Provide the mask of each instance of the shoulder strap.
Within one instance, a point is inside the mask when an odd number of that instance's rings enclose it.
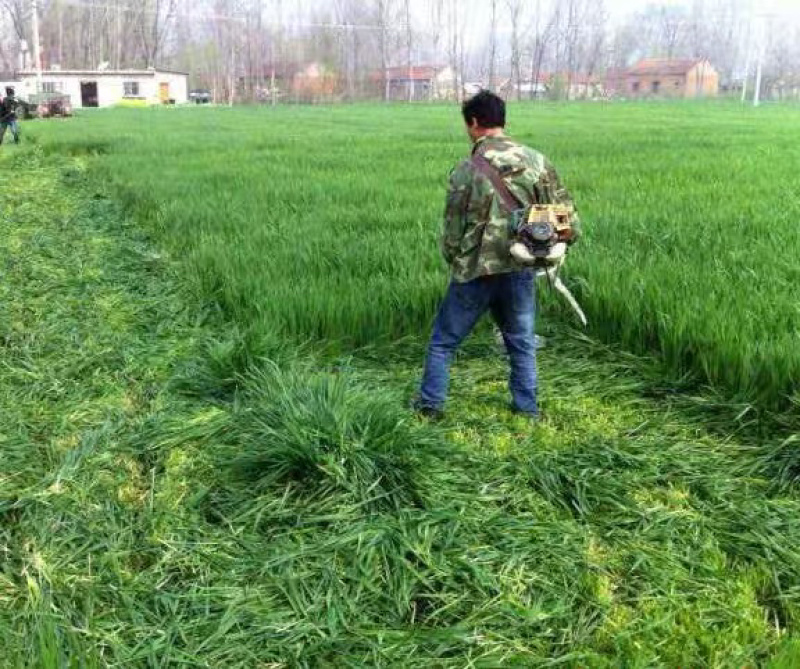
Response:
[[[472,165],[483,175],[490,181],[506,210],[510,213],[522,208],[524,206],[509,189],[498,171],[483,155],[480,151],[476,151],[472,156],[471,161]]]

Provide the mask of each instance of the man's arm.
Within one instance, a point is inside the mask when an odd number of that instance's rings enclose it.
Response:
[[[443,225],[443,230],[441,238],[441,248],[443,256],[448,264],[452,264],[461,249],[461,244],[465,229],[466,215],[471,189],[466,166],[462,163],[452,171],[450,176]]]

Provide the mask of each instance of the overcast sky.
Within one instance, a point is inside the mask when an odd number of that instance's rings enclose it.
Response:
[[[606,9],[615,19],[644,9],[653,4],[680,6],[690,8],[693,0],[605,0]],[[744,0],[743,4],[752,6],[756,13],[761,12],[768,13],[772,12],[783,15],[792,15],[797,16],[800,12],[800,0],[749,0]],[[472,5],[472,10],[483,8],[488,16],[490,3],[485,0],[466,0],[463,5]],[[425,0],[411,0],[420,4],[425,4]],[[706,6],[712,5],[714,2],[705,2]],[[543,0],[543,5],[547,6],[547,0]]]
[[[475,47],[484,44],[487,38],[487,27],[490,23],[490,3],[486,0],[462,0],[462,5],[469,16],[467,28],[469,47]],[[761,15],[774,15],[775,20],[789,21],[800,25],[800,0],[738,0],[742,5],[749,8],[755,18]],[[671,5],[691,9],[694,0],[604,0],[606,9],[613,22],[621,21],[631,14],[641,11],[652,5]],[[427,0],[411,0],[424,17],[424,9],[428,4]],[[498,23],[498,33],[510,31],[510,27]],[[542,7],[548,7],[553,0],[542,0]],[[706,7],[711,6],[715,3],[706,0]],[[532,0],[529,5],[533,6],[536,3]],[[503,7],[504,3],[500,1],[499,6]]]
[[[755,22],[762,16],[772,16],[771,22],[800,26],[800,0],[603,0],[605,8],[613,23],[624,21],[627,17],[652,5],[660,6],[667,5],[691,9],[694,2],[701,1],[708,9],[719,3],[732,2],[750,12]],[[458,4],[465,31],[465,41],[468,49],[478,49],[486,45],[491,14],[491,3],[487,0],[459,0]],[[308,10],[333,8],[331,0],[282,0],[285,20],[300,24],[304,21]],[[431,0],[409,0],[416,30],[426,32],[431,29]],[[504,18],[507,12],[505,0],[498,0],[498,35],[510,34],[510,25]],[[555,0],[541,0],[542,13],[549,14]],[[536,7],[537,0],[529,0],[525,3],[529,11]],[[401,8],[403,3],[397,0],[396,7]],[[393,26],[400,32],[400,24]]]
[[[633,0],[605,0],[605,8],[614,19],[620,19],[626,16],[645,9],[651,5],[669,5],[683,7],[689,9],[692,5],[692,0]],[[751,7],[754,14],[767,14],[771,13],[796,19],[800,17],[800,0],[743,0],[742,5]],[[485,0],[464,0],[463,5],[465,9],[469,7],[470,14],[475,14],[475,23],[480,23],[482,19],[487,20],[490,15],[490,3]],[[422,7],[426,4],[426,0],[411,0]],[[543,6],[548,6],[548,0],[543,0]],[[711,1],[706,3],[707,6],[712,5]]]
[[[800,0],[758,0],[752,4],[757,12],[771,12],[791,14],[797,14],[800,4]],[[654,3],[650,0],[605,0],[608,10],[616,15],[622,15],[641,10]],[[662,0],[656,4],[665,4],[689,7],[692,5],[691,0]]]
[[[800,0],[729,0],[746,7],[750,6],[754,15],[763,14],[773,14],[781,18],[787,18],[800,23]],[[651,5],[669,5],[690,8],[695,0],[604,0],[605,7],[613,20],[618,21],[633,13],[644,10]],[[459,0],[459,5],[470,33],[485,34],[490,21],[490,2],[486,0]],[[285,19],[302,23],[306,11],[312,9],[331,8],[331,0],[283,0],[283,11]],[[410,0],[411,9],[417,26],[429,27],[431,0]],[[548,11],[555,0],[541,0],[543,11]],[[708,7],[726,0],[704,0],[704,4]],[[499,0],[498,12],[505,13],[505,1]],[[528,0],[527,5],[532,8],[536,6],[536,0]]]

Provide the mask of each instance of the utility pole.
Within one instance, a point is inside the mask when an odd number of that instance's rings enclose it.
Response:
[[[741,100],[743,105],[747,99],[748,79],[749,81],[752,53],[752,47],[750,35],[748,35],[748,40],[747,51],[742,89]]]
[[[42,89],[42,70],[41,51],[39,27],[38,4],[38,0],[32,0],[32,30],[33,46],[34,64],[36,76],[36,94],[40,93]]]
[[[270,84],[271,106],[276,106],[277,102],[276,77],[276,69],[275,62],[276,54],[275,43],[278,39],[279,53],[282,60],[282,67],[284,71],[284,75],[283,80],[285,89],[288,82],[288,78],[289,72],[284,61],[283,36],[283,23],[282,0],[278,0],[277,7],[278,23],[277,32],[273,31],[271,42],[271,63]]]
[[[495,69],[496,53],[497,31],[497,0],[491,0],[491,7],[490,42],[489,70],[488,73],[488,80],[486,88],[493,91],[495,90]]]
[[[270,76],[270,100],[273,107],[276,105],[276,79],[275,56],[275,47],[274,40],[275,42],[274,31],[270,40],[270,59],[271,63]]]
[[[57,63],[61,66],[64,61],[64,37],[63,14],[63,9],[60,0],[57,0],[55,4],[58,23],[58,32],[57,55]]]
[[[118,10],[116,13],[116,31],[115,70],[122,70],[122,46],[123,42],[122,29],[122,12],[118,6]]]
[[[413,47],[410,10],[410,0],[405,0],[406,46],[407,51],[406,55],[407,61],[408,81],[407,98],[408,102],[413,102],[415,98],[415,84],[413,76],[412,61],[412,45]]]
[[[762,73],[763,63],[766,47],[766,21],[767,15],[763,14],[760,17],[759,29],[758,48],[755,87],[753,101],[754,108],[760,106],[760,100],[762,80]]]
[[[762,79],[762,53],[760,52],[759,54],[756,71],[755,87],[754,92],[753,103],[754,107],[758,107],[760,104],[760,95]]]

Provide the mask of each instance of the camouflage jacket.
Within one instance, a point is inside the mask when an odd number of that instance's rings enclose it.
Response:
[[[512,216],[507,213],[489,180],[477,171],[469,158],[454,168],[450,175],[441,245],[444,258],[450,266],[453,280],[463,283],[481,276],[517,272],[521,268],[512,258],[509,251],[512,241]],[[498,170],[512,194],[523,204],[572,204],[572,199],[560,183],[556,171],[543,155],[504,136],[489,136],[478,139],[472,152],[481,151],[486,159]],[[577,235],[579,230],[577,219],[575,225]]]

